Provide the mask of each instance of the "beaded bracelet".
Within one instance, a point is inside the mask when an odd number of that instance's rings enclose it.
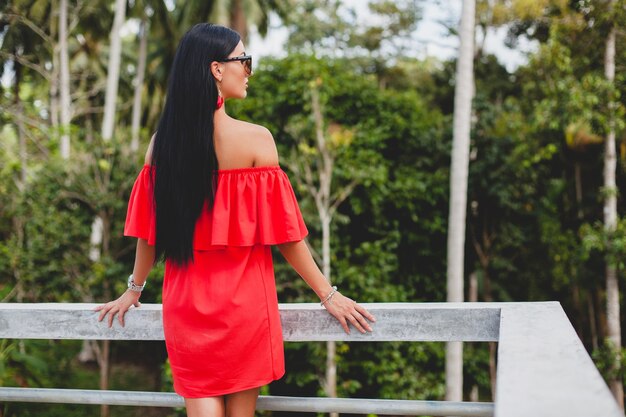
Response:
[[[330,300],[337,291],[337,287],[335,286],[333,286],[331,291],[320,303],[321,306],[325,306],[323,305]]]

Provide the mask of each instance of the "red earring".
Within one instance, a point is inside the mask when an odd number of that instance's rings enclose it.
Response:
[[[216,107],[216,110],[220,109],[223,106],[224,102],[224,98],[220,95],[218,95]]]

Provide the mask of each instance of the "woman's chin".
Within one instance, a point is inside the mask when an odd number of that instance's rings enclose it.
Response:
[[[230,99],[243,99],[247,97],[247,90],[246,92],[245,90],[238,94],[234,94],[228,97]]]

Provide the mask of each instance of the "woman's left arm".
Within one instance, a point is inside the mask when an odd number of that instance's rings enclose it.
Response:
[[[279,244],[278,247],[284,257],[294,269],[315,292],[321,300],[325,300],[333,290],[315,262],[304,240]],[[327,311],[337,319],[348,334],[350,333],[348,323],[352,324],[358,330],[362,333],[373,330],[368,321],[375,322],[375,317],[364,308],[351,299],[344,296],[338,290],[323,304]]]

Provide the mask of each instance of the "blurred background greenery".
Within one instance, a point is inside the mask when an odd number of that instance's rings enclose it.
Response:
[[[456,60],[411,57],[406,52],[425,9],[448,4],[436,1],[370,1],[375,23],[362,23],[338,0],[122,1],[126,21],[146,30],[127,32],[121,39],[121,59],[113,134],[103,132],[111,30],[118,7],[104,0],[11,0],[0,5],[0,71],[4,74],[0,102],[0,298],[4,302],[105,302],[122,291],[133,264],[135,240],[122,236],[127,200],[164,101],[168,73],[179,38],[195,23],[207,20],[232,26],[245,36],[253,29],[264,34],[273,15],[288,32],[284,56],[256,60],[247,100],[227,102],[230,115],[269,127],[277,142],[282,165],[291,178],[309,227],[311,248],[321,254],[322,226],[310,186],[301,169],[317,166],[316,127],[320,126],[333,162],[333,191],[342,195],[330,226],[332,282],[360,302],[433,302],[446,300],[446,239]],[[524,64],[512,70],[477,42],[474,59],[475,93],[473,104],[465,264],[467,301],[560,301],[584,344],[607,379],[624,377],[612,364],[607,335],[604,277],[606,256],[614,260],[623,287],[626,242],[623,201],[626,136],[624,129],[625,43],[626,11],[622,0],[611,10],[607,2],[578,0],[477,1],[476,34],[506,27],[507,45],[514,50],[523,39],[538,43]],[[0,340],[0,386],[172,390],[163,343]],[[337,349],[339,396],[408,399],[444,399],[444,343],[339,343]],[[287,343],[287,376],[263,389],[263,394],[319,396],[324,394],[325,343]],[[6,403],[0,407],[0,416],[183,415],[183,410],[117,407]],[[618,228],[608,236],[603,227],[603,143],[609,128],[607,103],[616,103]],[[464,358],[464,393],[468,399],[492,401],[489,344],[468,344]],[[280,302],[314,302],[316,297],[275,252],[276,276]],[[604,46],[611,21],[617,26],[616,79],[610,84],[604,75]],[[152,271],[142,302],[159,302],[163,265]],[[68,8],[68,33],[63,39],[58,20],[63,6]],[[63,84],[62,49],[67,50],[69,82]],[[69,89],[69,119],[63,115],[62,88]],[[100,219],[100,237],[93,241],[94,218]],[[62,151],[63,139],[69,144],[69,154]],[[145,54],[139,45],[145,35]]]

